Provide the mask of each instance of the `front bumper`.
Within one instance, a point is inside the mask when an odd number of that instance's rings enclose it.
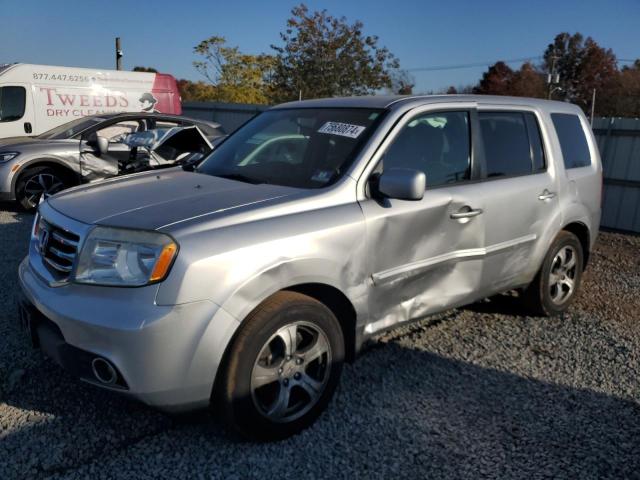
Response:
[[[49,356],[83,379],[98,384],[87,372],[87,366],[81,363],[97,356],[107,359],[115,366],[122,380],[118,385],[104,387],[124,392],[152,406],[172,411],[193,409],[208,405],[217,370],[222,360],[224,352],[238,325],[237,320],[210,300],[170,306],[159,306],[154,303],[157,286],[134,288],[118,288],[71,284],[55,287],[50,286],[37,275],[25,257],[19,268],[19,283],[28,302],[58,330],[63,344],[85,353],[72,357],[71,363],[78,362],[82,365],[69,365],[69,360],[62,362],[49,352]]]

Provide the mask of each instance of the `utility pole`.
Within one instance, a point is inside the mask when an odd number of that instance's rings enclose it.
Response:
[[[556,73],[556,63],[557,57],[554,51],[552,58],[551,72],[547,75],[548,91],[548,99],[551,99],[552,94],[555,89],[554,85],[558,85],[560,77],[558,73]]]
[[[592,97],[591,111],[591,115],[590,120],[591,127],[593,127],[594,117],[595,108],[596,96],[596,90],[594,87]]]
[[[116,59],[116,70],[122,70],[122,59],[123,53],[121,47],[121,41],[120,37],[116,37],[115,41]]]

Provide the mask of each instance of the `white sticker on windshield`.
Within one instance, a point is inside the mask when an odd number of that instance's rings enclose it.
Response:
[[[352,138],[356,138],[365,130],[364,126],[355,125],[337,122],[327,122],[317,131],[320,133],[330,134],[342,136]]]

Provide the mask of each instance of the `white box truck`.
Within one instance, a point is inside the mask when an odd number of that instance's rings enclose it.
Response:
[[[0,138],[37,135],[76,118],[84,116],[105,113],[142,111],[181,114],[181,101],[175,78],[168,74],[37,65],[16,63],[8,65],[0,65]]]

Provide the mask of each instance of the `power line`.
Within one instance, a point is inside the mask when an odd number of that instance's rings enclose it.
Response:
[[[488,61],[486,62],[479,62],[463,64],[442,65],[410,68],[405,70],[409,72],[438,71],[481,67],[493,65],[498,61]],[[505,60],[499,60],[506,64],[511,64],[524,62],[538,60],[542,60],[544,56],[532,56],[528,57]],[[635,63],[636,59],[617,59],[617,63]]]
[[[428,71],[449,70],[470,68],[477,67],[482,67],[492,65],[496,63],[496,61],[488,61],[486,62],[480,62],[464,64],[445,65],[422,67],[410,68],[405,70],[411,72],[424,71]],[[542,56],[531,56],[521,58],[506,60],[500,60],[506,64],[517,63],[535,60],[539,60],[543,58]]]

